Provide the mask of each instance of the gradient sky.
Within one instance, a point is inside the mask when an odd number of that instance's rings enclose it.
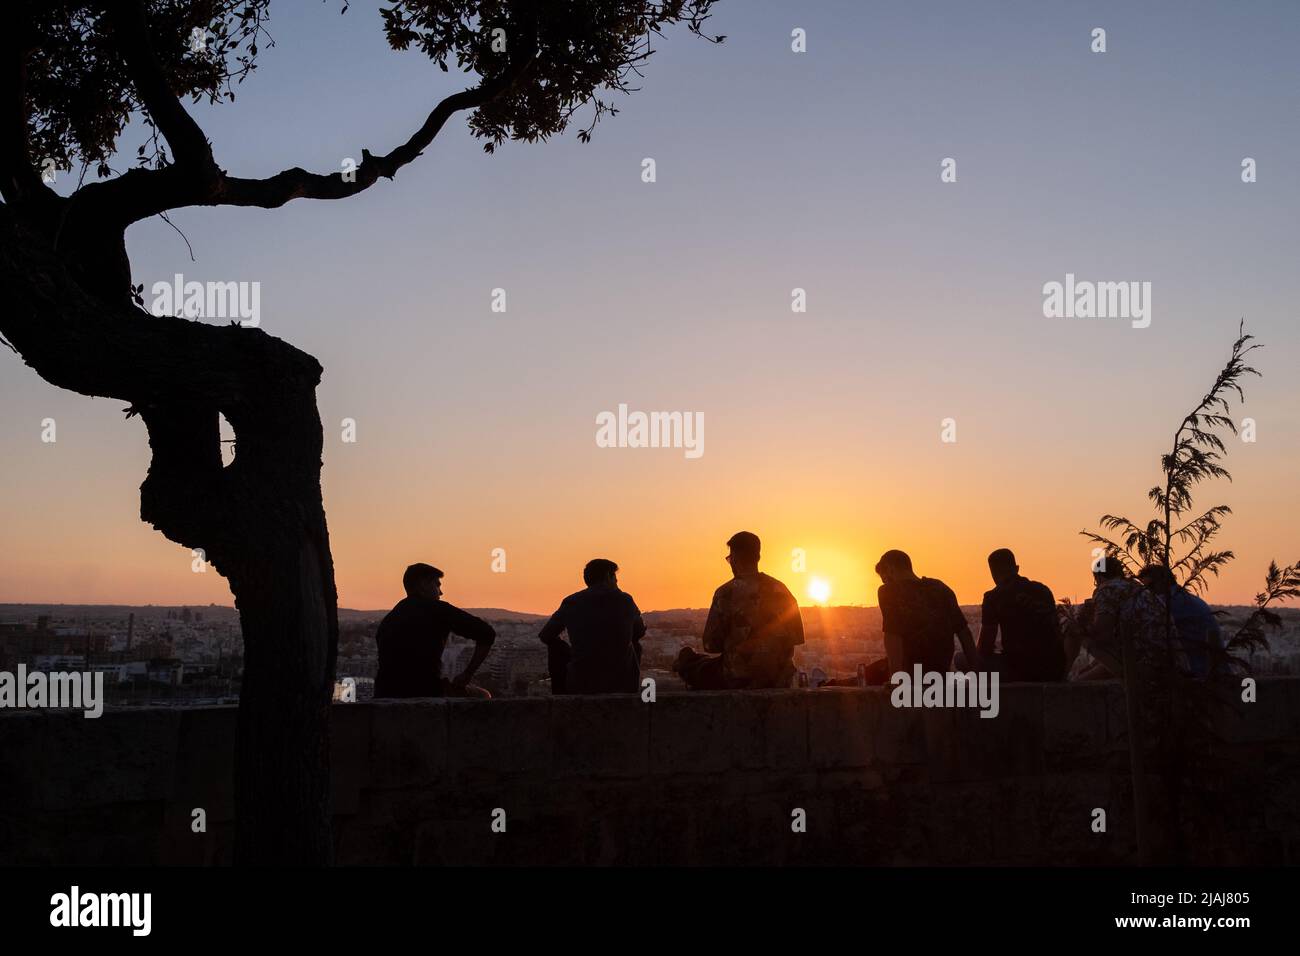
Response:
[[[1089,544],[1076,533],[1107,511],[1145,520],[1160,453],[1224,361],[1240,320],[1265,343],[1242,411],[1259,422],[1256,444],[1229,443],[1233,482],[1206,486],[1198,502],[1233,506],[1220,541],[1239,555],[1209,594],[1219,604],[1250,600],[1269,561],[1300,558],[1297,224],[1300,220],[1300,7],[1297,3],[881,3],[722,0],[710,25],[728,39],[718,47],[673,30],[652,59],[642,88],[582,146],[572,134],[545,144],[511,144],[486,157],[458,117],[399,178],[343,202],[298,201],[280,210],[192,209],[172,214],[196,254],[160,219],[136,225],[127,236],[137,284],[171,278],[260,281],[263,328],[318,356],[326,371],[318,395],[326,432],[324,488],[342,607],[382,608],[399,598],[401,568],[418,559],[440,566],[453,603],[550,612],[595,555],[619,561],[621,581],[645,609],[703,605],[727,575],[724,540],[742,527],[763,536],[766,565],[806,602],[809,576],[829,578],[833,603],[875,603],[875,558],[896,546],[972,604],[988,586],[986,553],[1012,546],[1025,572],[1076,599],[1090,593]],[[231,603],[216,572],[192,574],[189,553],[139,521],[138,487],[149,464],[145,429],[115,402],[55,390],[8,352],[0,353],[1,602]],[[270,48],[232,106],[194,110],[228,171],[263,176],[295,164],[321,172],[405,140],[440,97],[463,86],[417,54],[388,51],[372,4],[273,3]],[[1151,281],[1154,321],[1143,330],[1122,319],[1044,319],[1041,286],[1070,272],[1082,279]],[[677,449],[598,449],[594,416],[618,407],[704,412],[705,455],[690,461]],[[808,313],[791,314],[791,288],[807,289]],[[1090,53],[1090,30],[1107,29],[1108,53]],[[492,288],[507,289],[508,313],[489,311]],[[958,182],[939,182],[942,158],[957,159]],[[1241,183],[1240,161],[1256,158],[1259,182]],[[790,52],[792,28],[807,30],[808,53]],[[642,157],[656,159],[658,182],[640,182]],[[58,443],[39,441],[43,418],[57,420]],[[789,570],[794,547],[807,550],[807,575]],[[957,443],[939,441],[944,417],[957,419]],[[344,417],[357,419],[357,443],[339,440]],[[496,547],[507,549],[507,573],[489,569]]]

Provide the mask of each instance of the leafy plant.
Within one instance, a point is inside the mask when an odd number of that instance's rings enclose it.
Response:
[[[1200,809],[1210,818],[1223,812],[1224,795],[1256,776],[1214,743],[1220,738],[1218,716],[1236,700],[1229,677],[1247,669],[1240,653],[1268,647],[1265,629],[1281,625],[1272,604],[1300,596],[1300,562],[1283,568],[1271,563],[1253,612],[1222,648],[1209,647],[1211,680],[1196,680],[1176,665],[1173,650],[1176,640],[1171,601],[1176,587],[1201,595],[1235,555],[1214,542],[1232,509],[1220,503],[1196,515],[1194,492],[1203,481],[1232,478],[1223,463],[1226,435],[1237,435],[1237,425],[1230,416],[1232,400],[1244,401],[1243,378],[1260,374],[1247,360],[1260,345],[1241,325],[1228,360],[1210,388],[1175,430],[1170,451],[1161,456],[1162,483],[1147,492],[1157,514],[1142,526],[1123,516],[1105,514],[1099,522],[1105,534],[1086,530],[1079,533],[1104,548],[1108,559],[1119,561],[1131,576],[1150,564],[1169,569],[1174,584],[1164,595],[1165,655],[1138,656],[1132,646],[1125,650],[1142,665],[1127,671],[1126,686],[1139,857],[1148,860],[1151,835],[1147,830],[1147,792],[1141,752],[1149,742],[1155,752],[1155,767],[1164,781],[1173,857],[1183,857],[1185,814]],[[1074,608],[1062,607],[1063,618],[1074,623]]]

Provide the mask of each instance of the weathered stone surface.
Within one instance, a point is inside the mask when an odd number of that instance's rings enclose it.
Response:
[[[926,733],[922,718],[923,711],[913,708],[894,707],[891,701],[890,690],[867,690],[866,695],[874,720],[874,750],[876,765],[881,766],[902,766],[925,763],[927,759]]]
[[[444,699],[387,700],[364,704],[349,704],[348,707],[368,710],[370,718],[368,784],[372,787],[428,787],[444,781],[448,773],[449,756],[448,704]]]
[[[371,724],[374,707],[355,703],[339,703],[331,706],[330,719],[331,781],[331,796],[335,815],[358,812],[361,790],[371,783],[368,776],[369,766]]]
[[[1108,701],[1106,689],[1093,682],[1072,683],[1046,688],[1043,697],[1044,743],[1046,757],[1054,765],[1068,766],[1104,755],[1107,739],[1107,713]]]
[[[552,772],[556,776],[627,777],[645,775],[649,769],[650,709],[658,705],[643,702],[638,695],[610,695],[606,696],[566,696],[553,698],[551,702]]]
[[[454,700],[448,703],[450,768],[456,779],[463,782],[528,773],[545,774],[551,767],[553,737],[550,726],[551,700],[544,698],[481,700]]]
[[[184,817],[189,818],[194,808],[204,808],[209,826],[234,820],[234,774],[237,707],[212,707],[181,711],[180,742],[170,806],[175,807]]]
[[[1123,683],[1117,680],[1095,682],[1102,690],[1106,702],[1107,724],[1107,747],[1113,750],[1128,749],[1128,715],[1126,698]]]
[[[811,765],[816,768],[870,767],[876,754],[875,741],[881,717],[882,692],[852,688],[820,688],[807,694],[809,753]]]
[[[171,794],[179,746],[181,711],[171,708],[142,708],[131,711],[111,711],[96,719],[86,719],[79,713],[44,712],[0,717],[0,734],[4,734],[4,750],[13,775],[5,776],[37,805],[50,810],[66,810],[116,803],[166,800]]]
[[[162,862],[168,865],[211,865],[220,861],[225,837],[234,821],[234,784],[236,707],[208,707],[180,711],[179,745],[170,797],[165,806],[162,823]],[[195,832],[195,810],[202,810],[206,832]],[[225,767],[226,773],[215,772]]]
[[[748,745],[755,725],[738,724],[730,705],[733,694],[721,692],[700,692],[696,693],[660,695],[654,703],[645,704],[649,718],[649,770],[656,774],[702,774],[723,772],[738,762],[739,746]]]
[[[181,714],[175,709],[143,708],[124,719],[114,712],[92,720],[64,711],[11,711],[0,715],[0,748],[5,794],[0,799],[0,808],[34,806],[49,810],[68,810],[135,801],[165,800],[171,792]]]
[[[807,694],[778,691],[745,691],[741,692],[700,692],[662,695],[649,707],[650,723],[649,767],[652,774],[716,773],[731,769],[800,769],[808,764]]]
[[[1225,740],[1232,742],[1250,742],[1268,740],[1294,739],[1300,736],[1300,699],[1292,682],[1270,681],[1258,681],[1256,689],[1256,701],[1249,703],[1241,701],[1241,690],[1234,688],[1228,706],[1229,715],[1223,722]]]
[[[983,717],[979,708],[927,708],[922,711],[929,771],[934,781],[954,781],[1006,776],[1020,776],[1039,773],[1043,766],[1043,686],[1036,684],[1012,684],[1001,686],[999,693],[999,708],[995,717]]]
[[[779,691],[749,691],[728,695],[727,710],[731,732],[729,744],[733,755],[733,766],[745,769],[764,769],[794,771],[810,766],[810,751],[808,709],[812,697],[808,694]]]
[[[665,695],[648,705],[637,696],[477,701],[396,701],[334,706],[331,715],[337,860],[344,864],[573,865],[606,864],[1120,864],[1131,862],[1136,844],[1121,685],[1110,682],[1089,685],[1005,685],[998,718],[980,719],[978,710],[892,708],[887,688]],[[100,727],[75,715],[0,713],[0,863],[123,863],[228,864],[232,857],[235,708],[109,712]],[[1192,863],[1294,863],[1300,839],[1300,740],[1293,718],[1300,710],[1300,678],[1259,681],[1261,705],[1207,753],[1217,768],[1252,767],[1249,787],[1231,772],[1206,779],[1212,801],[1187,856]],[[1155,771],[1148,778],[1155,846],[1174,846],[1173,815]],[[208,833],[191,833],[192,808],[208,811]],[[492,832],[492,811],[506,813],[506,833]],[[1091,829],[1097,807],[1107,812],[1106,833]],[[805,833],[790,828],[796,808],[806,813]]]

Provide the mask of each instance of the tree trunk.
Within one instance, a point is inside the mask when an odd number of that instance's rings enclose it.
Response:
[[[329,772],[328,717],[333,685],[337,626],[336,596],[324,517],[318,498],[314,510],[308,502],[285,502],[293,510],[302,505],[306,522],[298,528],[281,527],[250,543],[249,553],[242,556],[238,585],[232,585],[244,635],[244,667],[239,710],[236,774],[237,833],[235,862],[267,864],[325,864],[332,860]]]
[[[148,428],[152,459],[141,492],[141,516],[170,539],[195,550],[229,581],[240,616],[245,648],[236,758],[236,862],[247,864],[325,864],[333,859],[329,799],[328,720],[337,648],[337,597],[320,485],[322,429],[314,398],[322,367],[312,357],[257,329],[156,317],[123,303],[119,288],[86,290],[99,270],[68,262],[49,234],[30,230],[0,215],[0,331],[31,368],[52,384],[91,396],[108,395],[130,403],[127,416],[139,414]],[[228,419],[236,435],[234,462],[222,466],[218,416]]]

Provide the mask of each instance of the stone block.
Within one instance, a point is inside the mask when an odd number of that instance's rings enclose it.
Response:
[[[486,780],[523,774],[545,775],[550,769],[552,758],[552,742],[550,720],[552,700],[548,698],[508,698],[482,701],[470,700],[454,700],[449,703],[449,737],[450,771],[458,782]]]
[[[51,712],[0,718],[0,730],[5,736],[6,763],[12,763],[12,770],[5,775],[6,786],[17,783],[23,795],[21,799],[33,810],[67,810],[133,802],[166,800],[172,792],[182,711],[171,708],[142,708],[129,711],[107,711],[100,718],[88,719],[77,713]]]
[[[451,705],[446,700],[430,698],[375,701],[368,704],[357,703],[344,706],[369,709],[370,720],[368,772],[365,787],[383,789],[433,786],[446,779],[449,767],[449,744],[448,713]]]
[[[1105,688],[1092,682],[1049,684],[1044,689],[1043,701],[1044,745],[1047,758],[1054,764],[1067,764],[1076,759],[1089,759],[1105,753],[1107,739],[1108,696]]]
[[[733,758],[732,765],[743,769],[765,769],[789,772],[802,770],[809,766],[809,724],[808,709],[811,696],[807,693],[784,691],[744,691],[729,695],[727,703],[731,730],[728,746]]]
[[[909,707],[895,707],[891,700],[891,688],[866,690],[869,706],[874,716],[873,748],[877,765],[889,767],[922,764],[926,761],[926,739],[921,710]]]
[[[234,776],[238,707],[214,707],[182,710],[175,778],[169,808],[169,818],[190,820],[194,808],[204,808],[209,828],[216,823],[234,821]]]
[[[1293,740],[1300,735],[1297,730],[1297,716],[1300,712],[1300,698],[1297,694],[1300,681],[1294,678],[1258,678],[1255,701],[1248,703],[1242,701],[1239,687],[1233,687],[1219,724],[1224,740],[1235,743]]]
[[[356,703],[335,703],[330,708],[331,795],[333,811],[337,816],[358,812],[361,791],[369,785],[371,720],[375,709],[372,705]]]
[[[649,770],[650,709],[660,705],[645,703],[637,694],[597,696],[562,696],[551,699],[550,720],[552,748],[552,773],[556,776],[613,777],[611,778],[645,776]]]
[[[806,693],[807,699],[809,758],[812,767],[820,768],[869,767],[876,755],[875,742],[881,716],[879,692],[854,688],[820,688]]]
[[[660,695],[654,703],[644,704],[649,716],[649,771],[656,774],[689,774],[720,773],[730,768],[739,756],[735,746],[738,741],[749,742],[756,732],[753,726],[742,726],[739,719],[746,715],[732,708],[731,701],[735,694],[727,692],[692,692],[694,693]]]
[[[921,720],[924,731],[929,777],[936,782],[987,779],[1036,773],[1043,769],[1043,684],[1010,684],[999,686],[997,716],[985,717],[978,707],[946,708],[923,708]]]

